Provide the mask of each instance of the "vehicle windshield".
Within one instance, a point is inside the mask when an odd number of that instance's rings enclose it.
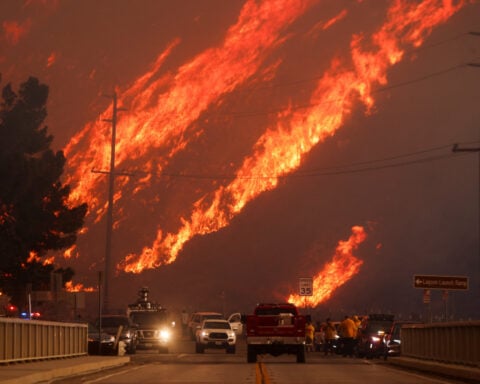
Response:
[[[229,323],[227,322],[221,322],[209,321],[204,323],[204,328],[209,329],[231,329]]]
[[[165,323],[167,321],[166,314],[162,312],[139,312],[137,313],[132,313],[131,316],[133,323],[144,326],[149,326],[161,324]]]
[[[371,334],[375,334],[379,332],[379,331],[388,332],[390,331],[392,324],[392,322],[386,321],[371,321],[367,324],[366,331],[367,333]]]
[[[102,320],[102,327],[107,327],[105,328],[112,327],[117,327],[121,325],[124,326],[128,326],[129,324],[128,320],[127,318],[119,317],[102,317],[101,322]]]
[[[98,334],[99,332],[99,328],[94,325],[90,323],[88,323],[88,333],[91,334],[96,334],[94,333]]]

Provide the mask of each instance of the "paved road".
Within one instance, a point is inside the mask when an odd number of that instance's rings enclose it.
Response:
[[[131,362],[123,367],[51,382],[57,384],[83,384],[98,383],[102,384],[141,383],[177,383],[218,383],[241,384],[268,383],[274,384],[299,383],[309,384],[314,383],[343,384],[368,382],[372,383],[405,384],[441,384],[464,383],[464,381],[451,380],[396,368],[384,360],[372,360],[349,358],[338,356],[324,356],[319,352],[307,353],[307,364],[297,364],[295,355],[285,355],[277,357],[262,356],[257,364],[247,364],[246,359],[246,348],[242,340],[237,346],[237,354],[227,354],[222,350],[208,350],[203,354],[195,354],[194,342],[183,339],[178,341],[168,354],[162,354],[152,351],[138,351],[136,355],[131,356]]]

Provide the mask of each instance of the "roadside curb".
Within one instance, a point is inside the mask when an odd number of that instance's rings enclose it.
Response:
[[[104,369],[112,368],[124,365],[130,362],[130,356],[124,356],[104,357],[96,356],[89,356],[85,357],[66,359],[58,359],[39,362],[31,362],[14,364],[1,368],[0,375],[0,384],[33,384],[69,376],[73,376],[84,373],[89,373]]]
[[[474,382],[480,382],[480,368],[451,364],[447,364],[439,362],[403,357],[391,357],[387,360],[390,364],[420,371],[426,372],[467,380]]]

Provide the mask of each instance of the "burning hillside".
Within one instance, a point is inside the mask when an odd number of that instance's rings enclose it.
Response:
[[[336,243],[353,224],[375,220],[384,214],[382,208],[396,206],[395,197],[363,193],[362,208],[374,201],[378,211],[356,210],[355,204],[343,201],[346,188],[356,192],[358,184],[328,181],[310,190],[290,196],[285,192],[301,179],[318,175],[322,150],[335,142],[328,153],[333,162],[343,154],[356,161],[348,146],[359,139],[367,152],[383,143],[362,143],[370,128],[355,126],[356,122],[372,120],[389,103],[390,93],[378,91],[390,89],[392,74],[397,76],[403,65],[415,63],[428,38],[473,3],[468,1],[428,0],[396,0],[380,2],[299,0],[239,1],[228,2],[209,0],[207,5],[197,4],[188,10],[178,6],[165,20],[176,19],[181,27],[165,34],[153,17],[141,23],[147,32],[141,35],[133,25],[147,17],[140,8],[132,9],[132,17],[112,16],[111,24],[126,27],[108,29],[109,43],[120,29],[124,39],[132,35],[134,40],[124,45],[94,44],[93,38],[102,39],[103,20],[84,33],[92,33],[83,61],[73,59],[70,40],[45,49],[41,60],[47,79],[56,79],[59,84],[67,77],[59,68],[67,68],[71,77],[78,76],[78,84],[87,84],[95,89],[97,102],[89,95],[86,108],[95,118],[84,119],[64,147],[67,163],[64,181],[72,186],[71,203],[88,202],[89,214],[77,245],[62,255],[79,273],[77,281],[104,268],[105,229],[108,213],[108,194],[112,155],[112,125],[116,129],[113,183],[113,227],[112,269],[125,280],[174,267],[185,255],[201,259],[213,252],[218,259],[227,258],[220,245],[202,248],[198,244],[207,239],[219,241],[218,235],[233,227],[258,225],[264,236],[242,251],[258,259],[278,257],[279,268],[298,268],[293,260],[304,257],[305,249],[319,234],[310,228],[322,224],[323,230],[332,228],[328,240]],[[349,239],[339,243],[333,259],[327,261],[331,250],[325,248],[314,272],[318,297],[312,298],[312,305],[324,302],[339,287],[358,273],[363,261],[352,255],[367,237],[361,226],[355,226]],[[34,34],[38,25],[62,10],[67,14],[75,6],[55,2],[38,19],[10,20],[3,22],[4,37],[0,41],[13,50]],[[272,213],[262,208],[274,199],[287,214],[273,218],[264,217]],[[234,250],[239,242],[248,243],[252,235],[247,228],[239,231],[240,236],[228,235]],[[321,204],[320,217],[301,217],[309,208],[298,209],[303,204]],[[291,219],[294,233],[286,232],[270,240],[280,223]],[[58,91],[51,106],[52,111],[67,95]],[[96,284],[94,278],[70,287],[75,289]],[[0,57],[0,68],[5,76],[15,72],[13,67],[6,70],[1,66],[7,59]],[[25,2],[24,10],[40,7],[39,3]],[[290,250],[289,242],[298,246],[304,240],[305,248]],[[167,12],[171,9],[159,3],[152,6]],[[263,241],[282,245],[269,249]],[[131,6],[129,2],[118,1],[117,7]],[[245,224],[242,220],[247,216],[255,221]],[[114,107],[111,97],[114,93],[117,103]],[[451,140],[456,137],[450,133],[444,136]],[[68,115],[69,110],[64,107],[61,114]],[[390,122],[382,122],[388,131]],[[82,9],[87,16],[92,9]],[[336,226],[329,223],[336,216]]]

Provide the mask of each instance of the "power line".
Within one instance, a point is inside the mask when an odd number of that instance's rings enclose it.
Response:
[[[370,92],[374,95],[390,90],[421,82],[431,78],[437,77],[456,70],[470,66],[470,63],[462,63],[439,71],[430,73],[411,80],[409,80],[375,89]],[[285,106],[277,109],[250,111],[239,112],[231,111],[233,112],[214,113],[215,116],[230,116],[236,118],[243,118],[263,116],[274,114],[277,114],[285,110]],[[336,99],[321,103],[310,103],[287,107],[290,110],[297,110],[306,109],[318,106],[341,102],[344,99]]]
[[[239,176],[235,174],[204,174],[190,173],[172,172],[150,173],[141,171],[131,172],[135,174],[150,175],[157,177],[195,179],[222,180],[234,179],[255,180],[294,177],[306,177],[325,176],[357,173],[420,164],[467,155],[473,152],[478,152],[480,149],[470,147],[459,149],[459,145],[478,145],[479,142],[469,142],[465,143],[457,143],[439,146],[417,151],[384,158],[333,166],[329,167],[315,168],[308,170],[301,170],[294,173],[279,175],[259,175]],[[418,158],[412,158],[420,155],[429,155]],[[434,154],[439,151],[444,151],[444,153]]]
[[[414,79],[371,90],[372,95],[389,90],[421,82],[434,77],[445,75],[445,74],[473,64],[463,63],[448,68],[427,74]],[[218,116],[231,116],[237,118],[263,116],[272,114],[276,114],[284,110],[284,107],[275,109],[259,111],[246,111],[215,113]],[[283,83],[275,83],[270,85],[266,85],[248,90],[250,92],[258,91],[260,90],[294,86],[318,80],[322,78],[322,76],[315,76],[295,81]],[[418,48],[408,50],[404,50],[407,52],[412,51],[416,52],[434,47],[471,35],[475,36],[479,36],[480,32],[474,32],[470,31],[461,33],[441,41],[423,45]],[[306,104],[289,107],[289,110],[297,110],[310,108],[314,106],[323,105],[316,103],[310,103]],[[330,101],[323,104],[329,104],[341,101],[341,99]]]

